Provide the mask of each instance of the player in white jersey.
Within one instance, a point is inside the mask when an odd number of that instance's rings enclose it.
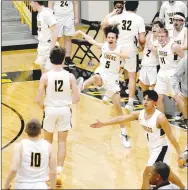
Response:
[[[81,34],[87,41],[101,49],[102,53],[99,66],[95,71],[94,75],[84,82],[82,90],[87,89],[90,85],[95,85],[101,88],[102,87],[104,88],[106,92],[103,98],[104,103],[108,102],[108,98],[111,98],[113,104],[114,104],[116,111],[118,115],[122,115],[123,114],[122,109],[120,105],[120,100],[119,73],[121,64],[120,62],[120,58],[128,58],[127,54],[123,51],[122,52],[121,46],[116,44],[118,37],[119,31],[117,27],[118,26],[109,26],[105,28],[104,29],[104,34],[106,39],[106,43],[99,43],[97,42],[92,38],[81,31],[77,31],[76,34]],[[121,136],[123,141],[123,145],[126,147],[130,147],[130,145],[124,124],[122,124],[121,126],[120,124],[121,130]]]
[[[177,57],[178,55],[181,59],[182,58],[184,57],[184,53],[180,46],[175,43],[171,40],[169,40],[168,33],[167,29],[161,28],[158,34],[158,41],[159,45],[157,47],[157,52],[159,60],[160,65],[160,69],[157,76],[157,81],[155,86],[155,90],[159,95],[159,99],[157,105],[158,109],[163,112],[164,112],[164,95],[170,96],[174,98],[181,112],[184,108],[183,103],[183,101],[176,96],[172,86],[172,78],[175,72],[178,65],[177,61]]]
[[[51,143],[53,142],[53,135],[56,128],[58,132],[58,143],[57,168],[58,176],[57,181],[57,185],[62,185],[62,172],[65,158],[66,150],[66,142],[68,131],[72,129],[71,120],[71,105],[79,102],[80,98],[80,94],[76,84],[76,80],[74,75],[63,69],[63,64],[66,52],[64,48],[59,47],[55,46],[50,53],[50,59],[53,65],[52,69],[48,72],[42,75],[40,81],[39,88],[37,96],[37,101],[41,108],[44,109],[44,121],[43,119],[44,138]],[[45,92],[45,100],[42,99]]]
[[[187,36],[188,31],[187,27],[184,26],[185,22],[185,17],[183,13],[179,12],[177,12],[174,16],[173,23],[174,21],[173,36],[172,38],[178,45],[182,46],[181,47],[184,51],[184,53],[186,53],[188,49]]]
[[[48,7],[54,10],[54,14],[55,14],[57,20],[57,24],[58,40],[58,42],[63,35],[64,37],[64,46],[66,50],[65,64],[68,66],[71,66],[71,56],[72,46],[71,39],[75,34],[75,24],[76,26],[79,22],[78,13],[78,1],[49,1],[48,3]]]
[[[48,176],[48,168],[50,173],[50,188],[55,190],[56,178],[56,157],[53,150],[52,151],[52,146],[49,142],[45,140],[40,137],[41,133],[41,126],[38,120],[32,119],[26,124],[25,131],[26,135],[27,133],[27,137],[20,142],[15,144],[14,148],[12,161],[11,168],[5,181],[4,189],[11,189],[11,183],[16,176],[16,183],[14,189],[50,189],[46,183]]]
[[[139,46],[140,46],[139,50],[140,49],[144,48],[142,47],[145,42],[145,28],[144,19],[135,13],[138,7],[139,2],[137,1],[126,1],[125,3],[125,7],[126,11],[124,11],[121,13],[123,14],[113,15],[118,13],[114,11],[110,18],[105,18],[103,22],[102,23],[103,26],[113,25],[114,24],[118,24],[118,26],[120,33],[118,41],[118,44],[122,46],[122,47],[128,54],[130,58],[130,59],[125,60],[124,66],[125,72],[128,71],[129,85],[128,84],[129,96],[129,100],[125,107],[128,111],[132,111],[133,109],[133,103],[135,94],[136,86],[136,78],[137,56],[137,46],[135,43],[135,38],[138,38]]]
[[[153,190],[164,189],[168,190],[173,189],[175,190],[180,189],[180,188],[173,184],[169,182],[168,177],[169,179],[170,170],[171,170],[169,166],[166,163],[162,162],[157,162],[156,164],[155,162],[151,169],[151,171],[149,175],[149,181],[150,185],[154,186]]]
[[[181,1],[165,1],[162,5],[160,11],[159,17],[161,20],[161,21],[165,23],[165,27],[168,31],[169,33],[169,37],[172,37],[173,33],[172,35],[173,25],[173,19],[176,12],[180,12],[184,14],[187,18],[187,7],[185,3]]]
[[[151,170],[151,166],[156,162],[162,161],[166,162],[167,160],[168,147],[167,138],[174,147],[176,151],[179,158],[180,159],[182,155],[179,145],[174,136],[172,132],[171,128],[165,115],[158,110],[156,108],[156,103],[158,99],[158,97],[157,93],[153,90],[146,90],[143,94],[144,99],[143,102],[144,109],[139,112],[132,112],[131,114],[123,116],[119,116],[105,122],[102,122],[98,120],[96,123],[92,124],[91,125],[92,128],[98,128],[109,125],[113,125],[122,123],[127,122],[138,120],[145,132],[145,135],[148,141],[148,146],[150,154],[150,158],[149,159],[146,167],[143,174],[142,189],[148,189],[149,187],[149,182],[148,175]],[[178,177],[172,172],[171,172],[169,177],[170,178],[168,179],[181,188],[184,189],[184,185],[183,185]]]
[[[55,46],[57,39],[56,23],[57,23],[54,15],[52,10],[43,6],[44,1],[31,1],[30,4],[34,12],[38,12],[37,19],[38,34],[38,38],[39,42],[37,50],[38,53],[37,58],[34,63],[40,65],[41,71],[42,73],[46,71],[46,70],[50,70],[52,65],[49,59],[49,55],[51,48],[53,48]]]
[[[159,32],[160,28],[163,28],[163,24],[159,21],[155,21],[153,24],[151,33],[149,32],[146,38],[146,44],[143,52],[143,56],[141,64],[141,69],[139,75],[140,85],[143,92],[149,89],[149,87],[153,89],[156,83],[157,75],[157,66],[159,66],[159,62],[154,49],[154,53],[153,51],[153,46],[156,47],[157,47],[158,43],[157,36],[158,38],[158,30]]]

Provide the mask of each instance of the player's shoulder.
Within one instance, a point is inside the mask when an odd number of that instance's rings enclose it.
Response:
[[[161,8],[165,8],[169,6],[169,3],[170,2],[166,1],[162,4]]]
[[[53,10],[49,8],[45,7],[43,11],[43,14],[44,16],[53,15]]]

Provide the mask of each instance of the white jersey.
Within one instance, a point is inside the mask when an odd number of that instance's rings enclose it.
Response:
[[[74,16],[74,8],[73,1],[54,1],[54,5],[53,8],[55,15],[55,16],[59,17],[61,16],[65,16],[73,14]]]
[[[20,166],[17,172],[16,181],[19,183],[23,183],[42,182],[46,182],[46,181],[48,178],[49,157],[49,145],[48,141],[42,139],[36,140],[25,139],[21,141],[22,153]]]
[[[116,15],[108,19],[108,22],[110,25],[119,24],[118,26],[120,34],[119,35],[118,42],[121,46],[125,46],[131,48],[137,48],[135,44],[135,37],[138,37],[138,34],[141,33],[145,32],[145,28],[144,19],[138,15],[136,13],[127,11],[123,11],[123,13],[118,15]]]
[[[180,32],[179,32],[177,36],[175,36],[175,34],[177,31],[176,32],[174,28],[173,33],[173,38],[174,42],[181,46],[184,44],[186,39],[184,38],[186,38],[185,33],[187,32],[187,28],[185,27],[184,26]]]
[[[176,190],[181,189],[179,187],[174,184],[167,182],[161,185],[157,188],[156,189],[156,190],[161,189],[167,189],[165,190],[169,189],[168,190],[172,189]]]
[[[159,65],[158,59],[156,55],[149,49],[148,49],[146,45],[143,52],[143,56],[141,64],[143,66],[155,66]],[[149,40],[149,44],[150,43],[155,47],[159,46],[158,45],[158,40],[154,40],[153,38],[153,34],[152,33]]]
[[[44,103],[45,106],[58,107],[67,106],[72,104],[72,92],[70,84],[70,75],[67,71],[62,69],[61,71],[57,72],[53,70],[47,72],[48,79],[46,91],[46,95]]]
[[[167,146],[167,141],[165,133],[162,128],[157,128],[157,118],[161,113],[160,111],[156,109],[152,116],[148,119],[145,119],[144,114],[145,116],[145,110],[141,110],[139,116],[139,122],[143,129],[144,129],[146,137],[148,141],[148,146],[150,150],[153,149],[164,146]]]
[[[173,21],[174,15],[177,13],[175,12],[180,12],[184,14],[186,18],[187,14],[187,6],[181,1],[174,1],[174,3],[172,4],[167,1],[165,1],[162,5],[160,11],[160,13],[159,18],[161,19],[165,19],[164,22],[165,20],[165,25],[166,29],[171,30],[169,29],[173,29]]]
[[[38,35],[39,44],[40,42],[44,43],[51,42],[52,40],[52,33],[50,29],[50,27],[56,24],[57,22],[52,10],[48,8],[42,7],[41,11],[38,13],[37,18]]]
[[[106,41],[103,45],[102,50],[101,48],[102,52],[102,55],[100,59],[100,64],[99,68],[110,74],[118,75],[119,71],[120,71],[120,67],[121,61],[120,56],[117,55],[112,53],[107,53],[110,51],[111,51],[108,46],[108,45]],[[118,44],[115,50],[112,51],[115,52],[119,53],[121,52],[121,48]]]
[[[173,41],[169,41],[168,44],[167,44],[163,47],[159,44],[157,48],[159,61],[160,65],[160,69],[165,70],[170,70],[175,69],[177,68],[177,64],[176,59],[177,61],[177,55],[174,55],[174,54],[171,49],[172,45],[175,42]]]

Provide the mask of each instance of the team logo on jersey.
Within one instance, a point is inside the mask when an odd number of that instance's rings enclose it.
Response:
[[[116,61],[116,56],[110,55],[112,54],[106,54],[105,52],[104,57],[104,58],[109,60]]]
[[[152,128],[144,125],[141,125],[143,129],[149,133],[153,133]]]
[[[159,55],[162,56],[167,56],[167,52],[163,51],[159,51]]]

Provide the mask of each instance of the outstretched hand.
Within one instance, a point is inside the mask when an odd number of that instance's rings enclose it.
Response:
[[[90,125],[90,127],[95,128],[100,128],[104,126],[104,125],[101,121],[97,120],[97,122]]]

